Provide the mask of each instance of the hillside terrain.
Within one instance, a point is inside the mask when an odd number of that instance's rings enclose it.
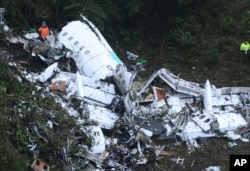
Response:
[[[220,62],[216,64],[208,64],[199,56],[195,56],[187,57],[187,54],[182,53],[182,56],[175,57],[177,56],[167,48],[162,53],[160,47],[154,47],[146,45],[140,45],[136,46],[133,46],[135,51],[139,52],[139,56],[148,60],[145,66],[146,71],[140,74],[144,77],[149,79],[149,75],[161,68],[165,67],[182,78],[187,80],[199,83],[204,83],[207,79],[217,87],[227,87],[229,86],[250,87],[250,68],[249,70],[250,63],[250,59],[248,59],[248,63],[242,64],[241,61],[240,54],[237,47],[234,53],[224,53],[220,58]],[[250,154],[250,144],[236,140],[237,146],[233,147],[229,147],[228,144],[232,140],[225,138],[212,138],[210,139],[199,141],[201,146],[193,151],[190,151],[185,143],[175,147],[171,141],[161,141],[156,139],[154,140],[157,144],[166,145],[166,149],[177,154],[177,156],[184,159],[183,165],[179,164],[171,160],[172,156],[165,156],[156,162],[163,170],[170,171],[201,171],[210,166],[220,166],[221,171],[229,171],[229,156],[232,154]],[[139,170],[158,170],[160,169],[153,164],[145,166],[139,167]],[[125,54],[125,50],[131,48],[127,47],[119,51],[120,55]],[[125,56],[121,57],[126,60]]]
[[[128,22],[131,24],[137,20],[136,16],[128,21],[119,20],[120,15],[113,15],[114,11],[118,13],[119,9],[113,11],[108,8],[105,11],[111,11],[108,17],[109,21],[106,27],[103,31],[104,36],[121,59],[126,65],[135,64],[127,59],[126,55],[126,51],[131,51],[147,61],[144,65],[145,71],[140,72],[139,75],[143,80],[147,80],[154,72],[161,68],[166,68],[183,79],[199,83],[205,83],[208,78],[211,84],[217,87],[238,86],[245,86],[250,87],[250,57],[246,63],[242,64],[240,56],[239,47],[241,42],[246,39],[250,41],[250,37],[248,29],[249,13],[247,9],[249,1],[206,1],[207,5],[202,6],[202,9],[198,4],[191,15],[189,10],[193,8],[193,4],[185,6],[186,11],[181,8],[175,14],[176,20],[171,22],[174,26],[167,30],[169,22],[157,30],[158,25],[154,25],[144,24],[152,27],[143,29],[147,30],[154,28],[155,33],[147,32],[146,36],[137,36],[138,30],[135,30],[137,25],[133,25],[129,31],[130,25],[124,27],[124,23]],[[56,104],[52,103],[51,97],[42,98],[41,94],[31,94],[36,90],[36,86],[26,81],[20,82],[15,77],[20,74],[16,69],[7,65],[7,63],[1,60],[0,65],[1,68],[0,73],[0,131],[1,135],[0,152],[0,170],[4,171],[15,170],[32,170],[29,165],[33,162],[33,158],[27,149],[27,142],[29,138],[26,134],[25,130],[30,120],[41,122],[45,122],[47,118],[41,118],[41,108],[48,118],[49,113],[54,112],[58,120],[61,125],[61,129],[64,135],[59,135],[48,132],[50,143],[44,143],[42,146],[41,156],[45,158],[50,154],[51,149],[58,149],[65,145],[65,135],[68,134],[73,124],[67,113]],[[201,171],[210,166],[220,166],[221,171],[229,171],[229,156],[232,154],[250,154],[250,144],[239,141],[234,141],[237,145],[233,147],[227,145],[233,141],[226,138],[211,138],[198,140],[200,147],[193,150],[188,149],[188,147],[185,143],[174,145],[174,140],[165,140],[153,139],[154,143],[161,145],[165,145],[165,150],[170,154],[159,156],[162,158],[157,159],[153,156],[147,165],[135,165],[135,171],[153,170],[172,171]],[[40,63],[35,59],[31,59],[28,53],[23,51],[22,46],[9,44],[5,39],[5,35],[0,33],[0,46],[1,58],[6,57],[6,53],[11,55],[15,61],[24,61],[29,63],[23,65],[27,70],[36,72],[45,67],[44,63]],[[18,13],[26,8],[21,7],[19,12],[13,11],[13,16],[7,15],[7,22],[13,29],[17,35],[21,35],[24,30],[28,30],[26,21],[32,25],[36,25],[41,21],[36,19],[36,16],[23,16]],[[172,158],[179,158],[184,159],[183,164],[177,164]],[[28,117],[23,120],[19,116],[21,115],[20,110],[27,113]],[[59,159],[52,164],[57,166],[60,165],[61,160]],[[18,1],[21,5],[25,5],[24,1]],[[52,24],[54,21],[48,18],[48,22]],[[55,167],[51,170],[62,170]],[[151,14],[150,7],[147,14]],[[114,24],[110,24],[115,17]],[[148,21],[154,21],[153,17]],[[114,33],[118,37],[112,37]],[[64,119],[68,121],[65,125]],[[145,15],[144,19],[150,16]],[[204,1],[199,1],[201,5]],[[244,15],[240,12],[245,11]],[[172,15],[168,21],[171,21]]]
[[[204,83],[208,78],[216,87],[235,86],[249,86],[249,64],[242,64],[238,56],[233,56],[227,57],[233,59],[230,61],[221,59],[220,64],[213,65],[209,65],[205,63],[197,57],[186,59],[185,56],[177,58],[167,50],[161,52],[158,47],[147,45],[139,45],[133,46],[133,50],[138,52],[140,58],[147,59],[147,63],[144,64],[145,71],[138,74],[143,79],[148,79],[153,72],[163,67],[165,67],[184,79],[200,83]],[[152,141],[157,144],[166,146],[164,150],[169,152],[171,155],[160,156],[160,159],[157,159],[152,156],[152,161],[150,160],[147,165],[136,165],[134,170],[158,170],[160,169],[169,171],[182,170],[198,171],[210,166],[220,166],[221,171],[227,171],[229,168],[229,158],[230,154],[250,154],[250,148],[249,143],[245,143],[240,141],[236,141],[237,146],[233,147],[229,147],[228,144],[231,140],[224,138],[220,138],[202,139],[198,142],[200,147],[193,150],[189,149],[185,143],[174,146],[174,140],[160,140],[156,138]],[[36,60],[29,58],[27,53],[23,51],[21,46],[12,45],[7,43],[2,43],[2,49],[13,55],[13,59],[17,61],[23,60],[24,61],[29,61],[29,64],[25,66],[27,70],[34,71],[38,71],[44,67],[42,62],[39,66]],[[15,94],[16,99],[27,99],[30,90],[28,90],[34,86],[27,83],[20,85],[17,82],[17,86],[7,90],[8,94],[3,98],[7,98],[6,106],[10,104],[14,97],[9,97],[9,94]],[[2,72],[6,72],[5,69],[9,70],[9,75],[2,76],[2,80],[5,80],[6,84],[13,84],[12,75],[17,73],[15,70],[6,68],[6,64],[2,63]],[[125,48],[117,49],[117,53],[124,62],[129,66],[132,62],[127,59],[125,55],[126,50],[131,50],[130,46]],[[37,105],[54,110],[52,105],[45,101],[35,105]],[[24,161],[26,162],[32,160],[27,155],[24,149],[16,148],[24,152],[20,157],[24,155],[25,156]],[[172,160],[177,157],[184,159],[183,164],[176,164],[176,161]],[[14,92],[19,90],[22,86],[26,87],[21,95]],[[8,137],[2,138],[8,140],[12,139],[5,134],[1,134]],[[2,127],[2,131],[6,128]],[[28,123],[26,122],[21,123],[22,124]],[[12,127],[10,124],[8,127]],[[22,125],[24,128],[26,125]]]

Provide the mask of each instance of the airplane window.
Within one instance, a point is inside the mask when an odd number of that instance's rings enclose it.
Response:
[[[80,51],[84,49],[84,46],[81,46],[80,49]]]
[[[87,50],[83,53],[86,55],[89,54],[89,50]]]

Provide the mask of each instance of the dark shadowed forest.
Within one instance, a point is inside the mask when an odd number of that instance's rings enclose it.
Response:
[[[147,70],[141,73],[143,78],[147,78],[155,71],[164,67],[183,78],[194,82],[203,83],[208,79],[217,87],[236,86],[250,86],[250,57],[243,65],[240,55],[240,43],[246,40],[250,42],[250,0],[157,0],[149,0],[145,1],[135,0],[126,1],[122,0],[117,1],[111,0],[42,0],[0,0],[0,8],[7,9],[4,17],[7,25],[12,28],[14,34],[21,34],[32,29],[37,29],[44,20],[53,31],[59,31],[68,21],[78,20],[81,13],[97,26],[113,49],[123,61],[129,63],[126,56],[128,50],[147,60],[143,67]],[[35,87],[27,82],[17,83],[14,78],[17,71],[9,69],[5,62],[1,60],[0,81],[0,131],[1,135],[0,146],[0,170],[4,171],[11,170],[28,170],[33,160],[27,152],[27,138],[21,130],[26,127],[18,119],[10,123],[5,116],[11,113],[16,114],[12,107],[14,101],[32,101],[32,111],[27,111],[30,117],[39,117],[32,115],[42,108],[56,112],[56,117],[66,112],[54,104],[50,103],[51,99],[43,99],[37,96],[37,101],[33,102],[29,94]],[[159,160],[152,160],[146,165],[136,166],[134,170],[160,170],[173,171],[180,170],[201,171],[209,166],[220,166],[222,171],[229,171],[229,154],[250,154],[250,144],[237,141],[236,147],[227,147],[228,139],[212,138],[203,143],[201,148],[195,150],[190,153],[185,144],[175,147],[171,141],[162,141],[156,140],[156,144],[165,145],[167,150],[172,151],[185,160],[183,165],[175,164],[168,155]],[[27,54],[22,52],[22,46],[13,48],[5,40],[5,34],[0,31],[0,51],[8,51],[18,58],[25,59]],[[56,148],[64,143],[52,138],[53,142],[44,145],[44,155],[50,152],[50,148]],[[52,170],[61,170],[62,161],[54,161]],[[72,122],[69,118],[62,118],[70,120],[62,126],[62,130],[67,132],[67,128],[71,126]],[[156,162],[159,167],[154,166]]]

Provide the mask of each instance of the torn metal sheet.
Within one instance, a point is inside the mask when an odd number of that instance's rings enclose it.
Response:
[[[77,126],[84,135],[80,134],[80,139],[84,139],[81,143],[74,133],[73,137],[78,140],[68,140],[68,145],[63,149],[66,162],[73,168],[80,163],[82,168],[87,165],[88,161],[94,162],[97,166],[91,166],[91,169],[95,168],[114,169],[122,170],[132,168],[133,164],[146,164],[148,161],[146,153],[151,153],[156,159],[163,149],[154,145],[151,138],[177,138],[186,142],[192,149],[199,146],[195,139],[214,137],[227,137],[234,140],[239,139],[247,143],[249,138],[238,133],[242,129],[246,135],[249,131],[250,119],[250,87],[225,87],[217,88],[208,80],[203,84],[187,81],[175,75],[166,68],[162,68],[157,71],[144,83],[134,80],[142,69],[142,64],[136,63],[131,72],[117,56],[96,27],[82,15],[82,21],[72,21],[63,27],[58,36],[49,38],[47,43],[37,40],[36,34],[27,34],[23,37],[11,37],[7,39],[12,43],[22,43],[26,51],[30,50],[49,66],[40,73],[28,73],[22,67],[18,68],[22,76],[34,83],[38,81],[45,87],[43,94],[50,92],[58,103],[67,110],[70,116],[75,118]],[[75,146],[79,150],[73,154],[78,157],[76,163],[69,157],[71,153],[69,146]],[[73,71],[71,65],[62,60],[72,58],[75,64]],[[46,126],[53,129],[55,124],[49,119]],[[175,158],[176,163],[183,164],[184,158]],[[38,148],[40,144],[29,144],[30,149]],[[130,54],[129,58],[134,60],[138,57]],[[12,67],[17,67],[21,64],[12,63]],[[38,135],[47,142],[47,139]]]
[[[146,84],[139,92],[140,95],[150,84],[151,84],[154,79],[158,77],[162,79],[165,82],[172,88],[176,91],[180,93],[182,93],[190,95],[197,96],[201,95],[202,91],[201,85],[200,84],[184,80],[175,75],[167,69],[165,68],[161,68],[163,69],[160,69],[152,75],[150,79],[148,80]]]
[[[48,79],[52,77],[53,74],[55,74],[55,72],[59,71],[58,64],[59,63],[55,63],[51,65],[47,68],[46,69],[45,71],[40,74],[40,75],[36,77],[36,79],[42,82],[44,82],[48,80]]]
[[[193,117],[192,120],[194,120],[198,126],[199,125],[205,132],[210,130],[211,127],[210,127],[212,120],[211,122],[211,118],[210,114],[202,114],[196,117]]]
[[[250,111],[246,103],[249,99],[249,95],[250,87],[228,87],[216,88],[215,86],[211,86],[208,80],[204,85],[188,82],[177,77],[167,70],[165,69],[161,69],[154,73],[144,87],[140,90],[138,94],[140,98],[144,97],[146,102],[146,96],[142,94],[153,92],[155,97],[151,103],[158,101],[159,96],[156,91],[155,86],[156,88],[155,81],[152,87],[151,85],[155,78],[159,78],[163,80],[169,88],[163,87],[160,92],[166,96],[165,100],[168,111],[163,118],[165,122],[164,127],[166,130],[166,137],[174,134],[186,141],[190,142],[200,137],[214,137],[223,134],[227,137],[240,139],[238,137],[229,133],[231,131],[248,127],[249,123],[242,112],[243,110]],[[165,90],[165,93],[161,92]]]
[[[66,80],[66,93],[67,91],[66,97],[68,98],[75,95],[81,97],[87,102],[91,104],[97,104],[101,106],[108,106],[112,101],[112,99],[116,96],[115,93],[115,88],[114,84],[111,84],[103,81],[92,79],[94,78],[89,78],[78,73],[75,74],[73,73],[60,72],[51,80],[54,82],[61,79]]]
[[[77,156],[85,158],[95,163],[96,163],[97,167],[100,168],[102,167],[103,160],[105,159],[103,155],[94,154],[91,152],[84,150],[86,151],[80,152],[79,152],[75,155]]]
[[[81,130],[90,138],[91,148],[90,146],[90,151],[94,153],[98,153],[102,154],[105,150],[105,138],[101,129],[99,126],[91,125],[89,126],[87,126],[81,127]]]
[[[85,106],[84,117],[89,120],[97,122],[98,126],[105,129],[112,129],[119,118],[119,115],[106,108],[94,105],[86,104]],[[86,120],[79,119],[78,122],[80,123],[84,123],[85,121]]]
[[[123,95],[130,91],[131,85],[133,81],[133,75],[130,71],[129,73],[125,65],[118,65],[116,69],[116,72],[113,73],[113,78],[116,85],[120,91],[122,95]]]

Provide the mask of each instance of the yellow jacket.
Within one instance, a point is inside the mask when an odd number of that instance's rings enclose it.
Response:
[[[250,49],[250,47],[249,43],[245,42],[241,43],[240,49],[241,51],[245,51],[245,54],[247,54],[249,49]]]

